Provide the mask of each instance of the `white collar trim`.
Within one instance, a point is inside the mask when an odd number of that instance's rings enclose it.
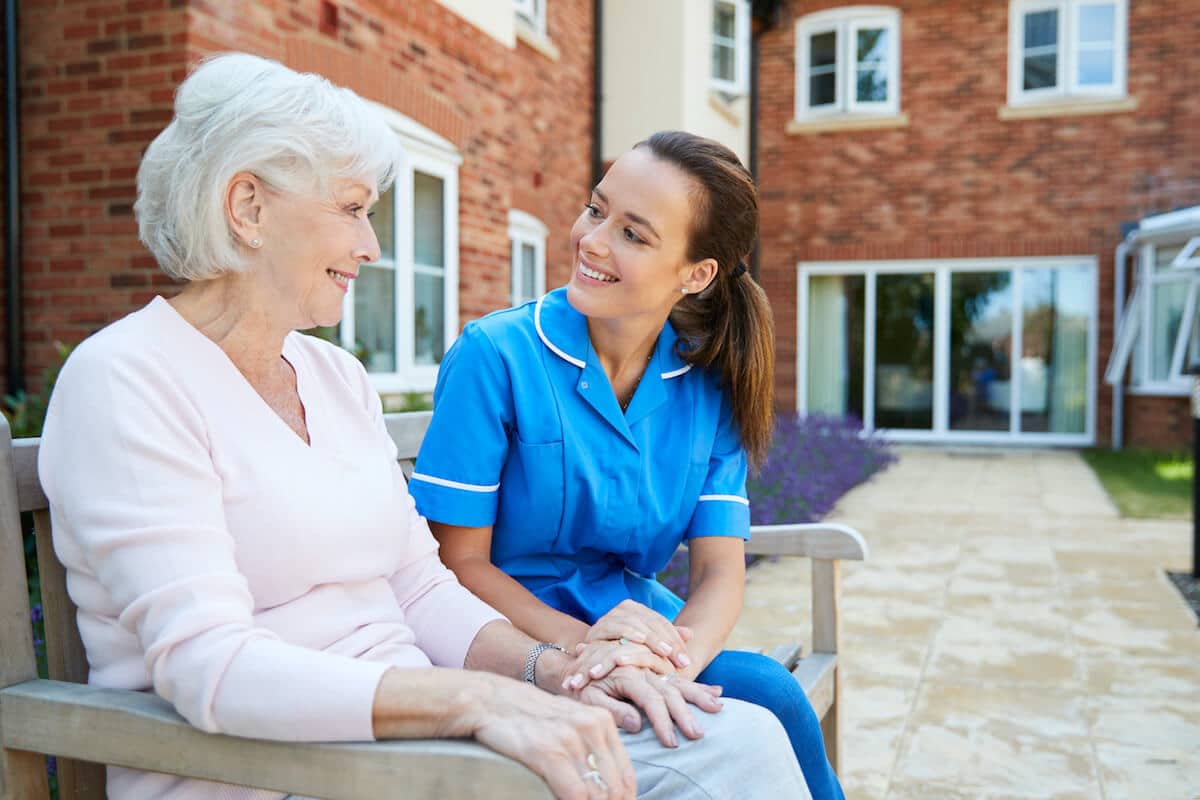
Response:
[[[586,362],[570,355],[550,341],[544,330],[541,320],[542,305],[548,295],[543,295],[536,303],[534,313],[534,323],[537,334],[545,346],[562,359],[581,369],[586,368]],[[660,378],[665,380],[677,377],[689,372],[692,368],[692,364],[685,364],[682,368],[660,373]]]

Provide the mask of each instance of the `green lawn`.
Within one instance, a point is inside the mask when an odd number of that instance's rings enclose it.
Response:
[[[1122,516],[1138,518],[1190,518],[1192,510],[1192,486],[1194,467],[1191,455],[1173,454],[1128,449],[1117,452],[1106,450],[1085,450],[1082,454],[1118,507]]]

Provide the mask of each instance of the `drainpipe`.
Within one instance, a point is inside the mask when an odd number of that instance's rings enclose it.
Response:
[[[1136,239],[1136,232],[1131,232],[1116,248],[1114,254],[1114,338],[1122,320],[1125,301],[1125,270],[1128,254]],[[1123,423],[1124,373],[1121,378],[1112,388],[1112,422],[1111,447],[1115,452],[1123,448]]]
[[[591,154],[592,182],[590,188],[598,185],[603,176],[602,128],[603,124],[602,108],[603,92],[603,0],[594,0],[593,9],[593,26],[594,32],[593,83],[592,150]]]
[[[749,168],[753,181],[757,186],[759,174],[758,144],[759,134],[758,116],[759,112],[759,37],[761,30],[752,33],[750,46],[749,127],[748,138],[749,160]],[[758,282],[759,276],[760,248],[756,242],[751,254],[751,276]]]
[[[16,0],[5,0],[5,171],[5,227],[6,357],[7,373],[6,392],[12,394],[24,389],[24,371],[20,268],[21,239],[19,107],[18,36]]]
[[[759,174],[758,142],[759,138],[759,71],[760,61],[759,38],[777,24],[782,5],[781,0],[753,0],[751,15],[749,110],[749,125],[748,138],[749,160],[748,167],[752,178],[757,186]],[[757,242],[751,254],[750,268],[752,277],[757,281],[759,277],[760,249]]]

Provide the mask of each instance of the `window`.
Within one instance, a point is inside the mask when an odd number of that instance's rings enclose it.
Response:
[[[1181,255],[1185,258],[1185,241],[1170,244],[1148,245],[1142,256],[1141,267],[1141,282],[1145,287],[1141,300],[1144,304],[1142,314],[1144,321],[1133,355],[1133,383],[1147,389],[1175,385],[1185,389],[1190,387],[1190,382],[1180,373],[1190,327],[1183,319],[1195,311],[1195,270],[1172,266]]]
[[[714,89],[733,95],[743,95],[749,91],[749,61],[750,35],[749,0],[714,0],[713,5],[711,82]]]
[[[1050,444],[1089,444],[1094,435],[1097,262],[1090,257],[821,262],[799,264],[797,346],[797,411],[862,418],[866,431],[883,431],[894,440],[1004,442],[1027,440]]]
[[[548,228],[534,216],[518,210],[511,210],[509,214],[509,234],[511,245],[511,302],[514,307],[545,294],[545,253]]]
[[[899,113],[900,82],[899,77],[900,52],[899,13],[891,8],[858,6],[817,13],[801,18],[797,24],[797,66],[796,119],[801,120],[833,115],[894,115]]]
[[[383,393],[432,390],[442,357],[458,330],[458,290],[457,169],[461,160],[451,143],[390,110],[386,111],[405,145],[394,186],[381,196],[371,220],[380,243],[381,257],[377,262],[362,267],[345,300],[343,318],[335,339],[361,359],[377,389]]]
[[[1134,287],[1121,320],[1106,377],[1108,383],[1120,383],[1126,364],[1132,359],[1130,383],[1136,392],[1151,394],[1187,394],[1192,383],[1183,372],[1190,336],[1200,294],[1200,266],[1192,255],[1200,246],[1200,235],[1189,240],[1165,241],[1143,245],[1140,255]]]
[[[1069,99],[1124,97],[1126,78],[1127,0],[1013,0],[1010,7],[1009,105]]]
[[[523,22],[538,34],[544,36],[546,32],[546,5],[549,0],[513,0],[514,7],[518,20]]]

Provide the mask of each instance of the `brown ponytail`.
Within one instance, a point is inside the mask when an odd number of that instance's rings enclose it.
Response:
[[[774,344],[773,316],[765,293],[745,270],[745,264],[759,232],[757,190],[749,173],[732,151],[715,141],[680,131],[659,132],[637,145],[688,174],[700,187],[695,203],[687,258],[693,262],[713,257],[718,263],[718,274],[704,291],[678,301],[670,317],[680,336],[680,356],[693,365],[718,371],[723,387],[729,392],[735,423],[752,467],[757,470],[764,463],[770,442],[773,418]]]

